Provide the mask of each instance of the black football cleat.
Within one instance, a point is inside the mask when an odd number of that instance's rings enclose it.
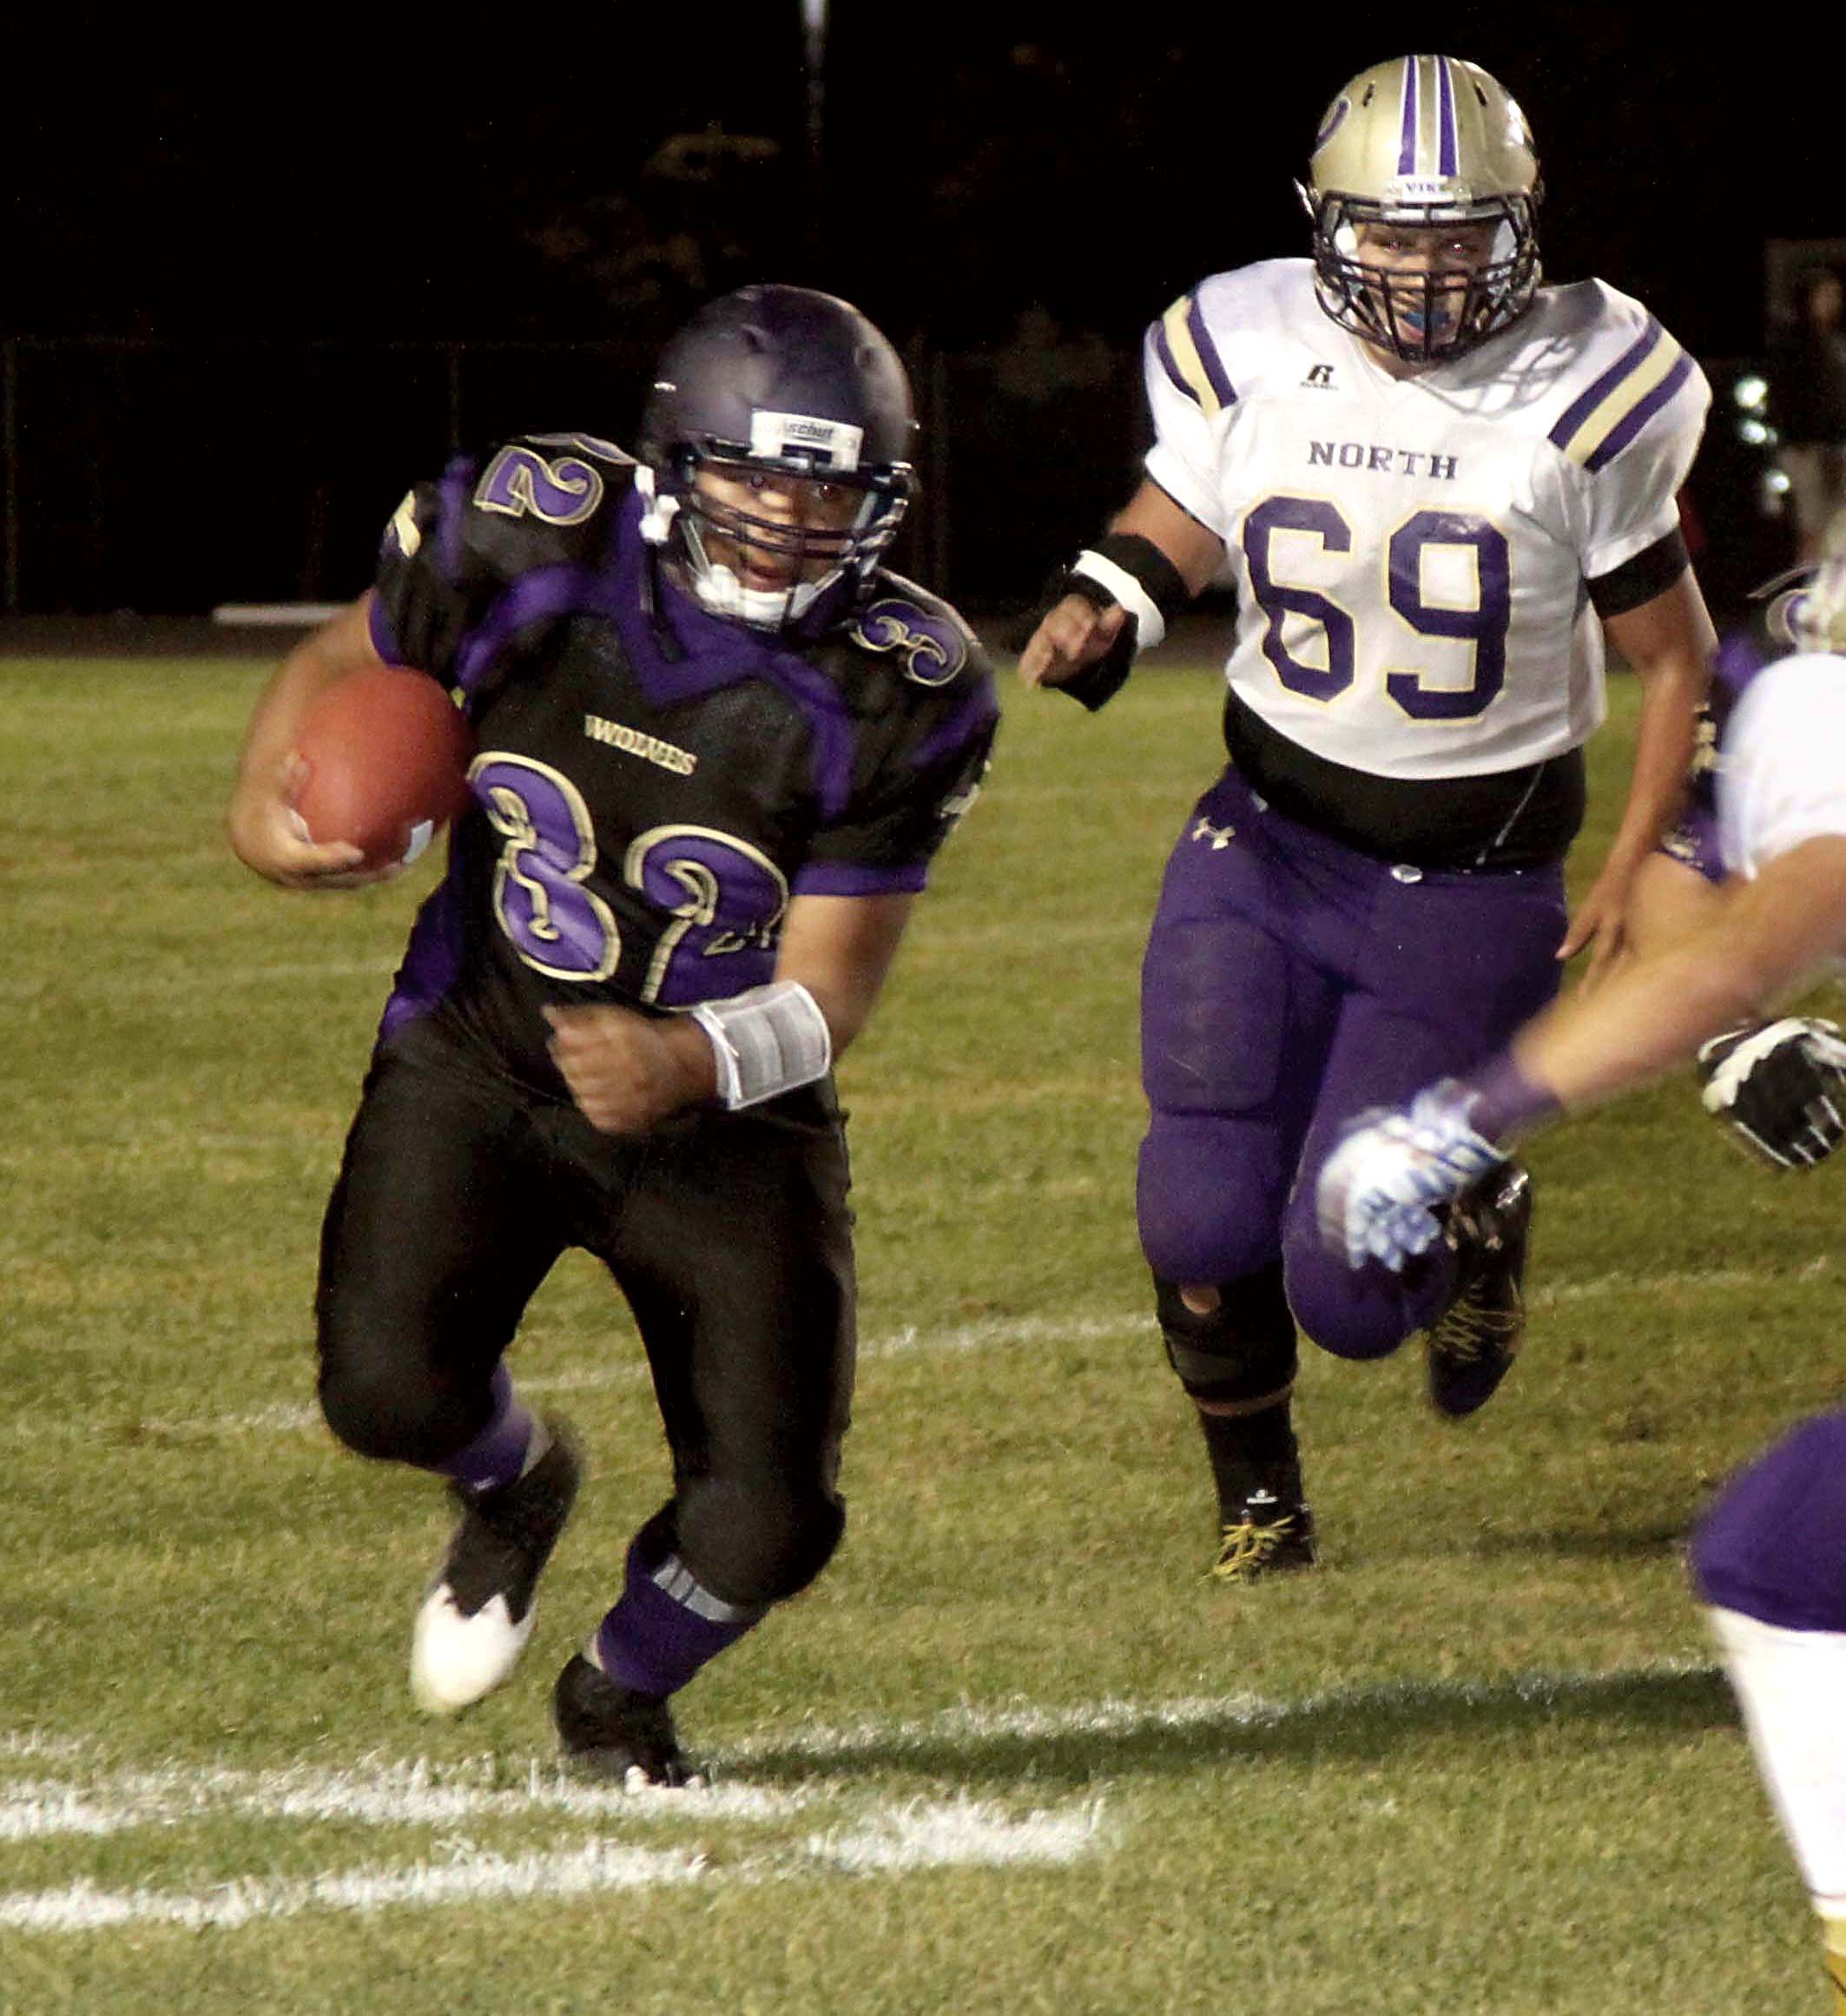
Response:
[[[485,1696],[509,1678],[533,1629],[535,1587],[570,1514],[578,1486],[581,1464],[569,1432],[552,1425],[551,1446],[529,1472],[505,1486],[478,1495],[451,1486],[462,1513],[437,1577],[415,1619],[411,1665],[411,1687],[418,1704],[431,1713],[452,1714]]]
[[[553,1690],[553,1714],[564,1755],[569,1763],[593,1776],[622,1782],[630,1791],[649,1786],[673,1788],[703,1786],[703,1778],[695,1772],[680,1748],[668,1699],[634,1692],[615,1683],[590,1659],[578,1653],[561,1670]]]
[[[1510,1368],[1520,1347],[1526,1318],[1522,1288],[1533,1207],[1531,1176],[1516,1163],[1495,1170],[1457,1199],[1451,1209],[1445,1236],[1455,1257],[1454,1283],[1450,1301],[1428,1331],[1427,1362],[1429,1397],[1438,1413],[1460,1419],[1474,1412],[1492,1397]]]
[[[1302,1498],[1299,1475],[1278,1473],[1255,1485],[1237,1504],[1222,1510],[1219,1552],[1209,1572],[1210,1580],[1224,1584],[1244,1585],[1272,1574],[1303,1570],[1314,1566],[1317,1558],[1312,1512]]]

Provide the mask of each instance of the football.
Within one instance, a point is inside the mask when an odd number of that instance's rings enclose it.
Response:
[[[438,827],[459,814],[468,800],[466,774],[473,746],[469,724],[441,684],[419,672],[379,665],[349,673],[326,688],[311,705],[296,737],[296,749],[307,768],[294,793],[294,804],[315,841],[347,840],[361,848],[366,867],[415,859]]]

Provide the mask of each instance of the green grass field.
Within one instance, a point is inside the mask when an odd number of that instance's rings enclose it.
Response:
[[[663,1446],[630,1326],[594,1268],[567,1262],[537,1301],[513,1362],[525,1387],[577,1421],[593,1467],[517,1682],[452,1724],[417,1717],[404,1684],[409,1620],[448,1524],[427,1480],[367,1466],[333,1446],[313,1412],[308,1308],[320,1213],[415,887],[308,899],[260,885],[228,856],[218,819],[259,663],[20,660],[0,664],[7,820],[0,1559],[0,2012],[365,2016],[994,2012],[1124,2016],[1558,2016],[1818,2010],[1823,2000],[1804,1898],[1764,1802],[1679,1565],[1687,1526],[1725,1471],[1840,1385],[1839,1171],[1773,1180],[1726,1146],[1681,1081],[1542,1139],[1527,1354],[1494,1406],[1466,1425],[1432,1418],[1412,1354],[1367,1368],[1309,1355],[1299,1410],[1325,1568],[1237,1594],[1206,1582],[1212,1522],[1197,1439],[1154,1335],[1132,1227],[1136,967],[1162,860],[1185,808],[1215,769],[1218,688],[1210,673],[1149,669],[1104,717],[1012,690],[990,791],[940,866],[881,1012],[841,1073],[854,1123],[866,1351],[847,1467],[849,1536],[831,1572],[688,1690],[681,1729],[715,1775],[708,1794],[623,1798],[558,1776],[546,1708],[551,1678],[613,1594],[627,1534],[663,1490]],[[1594,795],[1605,820],[1618,794],[1633,695],[1620,688]]]

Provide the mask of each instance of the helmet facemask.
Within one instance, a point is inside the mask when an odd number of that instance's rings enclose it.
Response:
[[[1461,355],[1509,326],[1531,306],[1541,273],[1534,223],[1536,193],[1467,205],[1386,206],[1335,194],[1309,203],[1315,223],[1314,251],[1317,301],[1331,320],[1368,342],[1412,363],[1435,363]],[[1362,230],[1440,232],[1489,225],[1493,234],[1485,261],[1399,270],[1363,258]]]
[[[1312,221],[1316,297],[1329,319],[1382,352],[1416,366],[1462,355],[1506,327],[1532,306],[1541,277],[1535,223],[1541,192],[1538,163],[1524,115],[1499,83],[1480,67],[1447,56],[1423,55],[1391,59],[1353,78],[1329,106],[1317,134],[1302,197]],[[1384,242],[1394,234],[1463,241],[1437,247],[1434,269],[1414,241],[1394,250]]]
[[[707,305],[664,348],[643,419],[637,486],[651,501],[639,528],[709,612],[763,631],[813,639],[836,625],[864,595],[916,488],[910,457],[917,429],[907,375],[890,342],[852,305],[814,290],[768,284],[748,287]]]
[[[711,614],[761,629],[814,636],[828,628],[858,597],[894,535],[908,503],[913,484],[907,469],[871,470],[838,477],[809,458],[753,457],[746,451],[715,445],[709,448],[681,446],[665,468],[644,471],[656,500],[643,531],[663,547],[696,600]],[[844,504],[843,523],[813,523],[833,516],[824,509],[795,517],[749,508],[746,486],[776,487],[779,482],[824,486]]]

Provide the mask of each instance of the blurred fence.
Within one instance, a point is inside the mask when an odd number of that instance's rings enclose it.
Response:
[[[623,345],[513,343],[173,345],[148,340],[10,339],[0,344],[0,530],[4,614],[201,614],[224,603],[324,602],[346,599],[370,581],[379,530],[411,481],[437,472],[451,451],[518,432],[580,431],[631,442],[654,355]],[[919,457],[924,488],[893,561],[972,610],[993,613],[1027,606],[1052,565],[1097,531],[1136,483],[1145,424],[1136,359],[1090,341],[969,353],[911,350],[922,430]],[[1707,360],[1717,398],[1691,492],[1708,596],[1721,613],[1787,557],[1786,530],[1763,512],[1764,451],[1741,440],[1725,391],[1744,362]]]
[[[344,600],[370,581],[379,530],[411,481],[438,472],[450,452],[516,432],[579,431],[631,441],[654,354],[616,345],[517,343],[175,345],[149,340],[10,339],[0,344],[0,533],[5,614],[202,613],[223,603]],[[912,353],[920,414],[923,496],[901,537],[894,563],[972,605],[1000,608],[1030,599],[1047,570],[1125,496],[1135,478],[1143,420],[1134,360],[1087,347],[1065,352]]]

